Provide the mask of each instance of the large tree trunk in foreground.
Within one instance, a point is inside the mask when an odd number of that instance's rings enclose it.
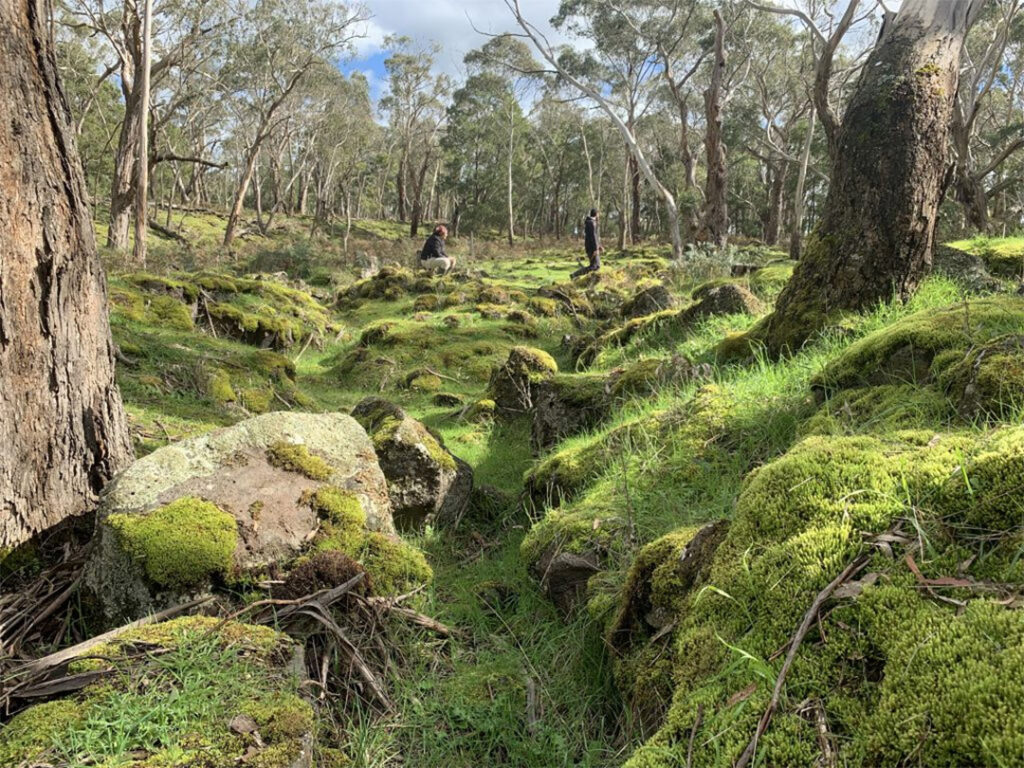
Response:
[[[937,210],[941,199],[954,97],[957,91],[958,70],[965,37],[984,0],[906,0],[894,21],[886,25],[863,70],[840,129],[831,183],[821,222],[810,237],[795,274],[779,298],[774,312],[756,332],[773,353],[797,348],[838,312],[859,310],[896,297],[907,299],[929,268]]]
[[[0,333],[0,549],[16,545],[64,519],[87,510],[106,481],[132,457],[126,419],[114,380],[114,356],[108,321],[104,279],[96,251],[84,180],[66,105],[57,82],[57,71],[47,25],[47,8],[42,0],[0,0],[0,135]]]

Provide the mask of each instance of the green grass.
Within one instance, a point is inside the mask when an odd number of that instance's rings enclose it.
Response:
[[[392,630],[401,652],[388,680],[398,708],[385,716],[352,707],[331,711],[337,743],[358,767],[612,768],[631,759],[638,768],[683,765],[687,730],[692,723],[690,688],[707,692],[707,716],[717,730],[703,733],[697,765],[728,764],[778,665],[759,644],[789,618],[763,618],[764,633],[746,634],[746,624],[729,635],[731,648],[692,622],[685,636],[673,628],[654,650],[610,657],[603,637],[639,551],[664,534],[730,516],[753,478],[800,465],[800,443],[884,436],[909,427],[976,436],[986,427],[962,422],[933,381],[910,392],[895,386],[835,394],[822,407],[810,392],[818,376],[856,341],[920,310],[956,304],[964,297],[951,281],[931,277],[908,304],[885,304],[827,329],[794,357],[774,362],[761,353],[744,364],[719,365],[714,351],[725,334],[748,329],[755,317],[715,316],[686,329],[652,325],[620,345],[602,345],[586,370],[594,381],[646,357],[684,356],[707,375],[617,402],[606,420],[588,433],[569,437],[542,457],[531,454],[529,420],[482,422],[459,416],[461,407],[435,405],[435,393],[405,386],[408,376],[426,369],[467,406],[484,396],[490,371],[517,344],[540,347],[571,371],[571,356],[562,336],[599,338],[622,325],[617,305],[651,280],[664,280],[685,306],[699,282],[724,279],[750,287],[769,306],[790,267],[778,264],[759,277],[728,278],[726,261],[703,254],[684,269],[668,269],[664,247],[608,256],[605,270],[593,284],[565,286],[579,243],[523,246],[511,253],[498,242],[475,241],[471,265],[467,238],[451,245],[461,263],[486,275],[416,287],[417,274],[402,276],[405,287],[385,298],[342,298],[356,275],[332,260],[340,253],[337,224],[323,236],[324,250],[308,244],[308,219],[282,219],[272,237],[247,239],[232,256],[236,270],[287,271],[312,283],[318,308],[299,322],[321,325],[316,341],[271,353],[210,333],[202,318],[168,328],[174,307],[138,304],[125,280],[112,279],[114,335],[126,359],[117,372],[142,451],[237,420],[262,409],[345,410],[370,394],[392,400],[439,434],[450,451],[473,466],[476,485],[496,489],[490,507],[470,511],[459,530],[427,530],[410,541],[424,551],[435,578],[415,606],[457,630],[448,641],[405,630]],[[599,556],[604,570],[591,581],[588,607],[564,621],[526,568],[548,546]],[[147,737],[137,724],[144,706],[152,707],[161,726],[189,714],[134,688],[101,712],[119,723],[102,747],[90,728],[66,752],[122,749]],[[552,283],[574,292],[587,314],[539,317],[533,330],[476,311],[479,302],[520,310]],[[552,507],[520,505],[524,483],[559,462],[572,477],[574,495]],[[360,246],[402,257],[412,244],[399,222],[358,221],[352,231]],[[187,677],[233,696],[232,659],[199,648]],[[787,709],[769,739],[781,766],[803,764],[806,732]],[[649,723],[637,720],[634,697],[653,693],[685,703],[673,709],[667,736],[650,740]],[[218,217],[189,215],[182,221],[204,253],[187,257],[202,262],[218,250]],[[952,243],[982,255],[1016,258],[1024,249],[1024,237]],[[743,580],[739,569],[763,555],[755,540],[718,571],[723,579]],[[731,628],[756,615],[759,597],[748,595],[725,622]],[[181,705],[222,716],[196,682]],[[730,712],[720,705],[755,676],[755,697]],[[265,312],[274,299],[248,293],[236,303],[247,312]],[[977,562],[1000,577],[1005,555],[985,553]],[[433,309],[423,295],[443,300],[457,291],[469,294],[462,303]],[[761,262],[775,255],[752,248],[730,254],[731,259]],[[727,659],[706,677],[686,665],[694,664]],[[833,666],[859,680],[859,672],[837,656]],[[796,587],[786,610],[797,610],[806,596]],[[687,610],[718,617],[707,605],[687,602]],[[1019,421],[1020,405],[1001,414],[1002,421]],[[364,330],[385,324],[387,331],[361,340]],[[770,499],[779,506],[793,489],[788,487]],[[812,584],[795,578],[777,584]]]

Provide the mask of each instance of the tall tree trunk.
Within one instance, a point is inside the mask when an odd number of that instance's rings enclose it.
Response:
[[[125,112],[120,131],[118,144],[114,158],[114,167],[111,185],[109,222],[106,246],[119,250],[128,249],[132,210],[136,199],[136,162],[138,158],[141,114],[137,107],[138,99],[138,91],[123,89],[125,93]]]
[[[513,164],[514,142],[514,122],[510,121],[510,126],[508,150],[507,175],[507,238],[510,249],[514,244],[514,220],[513,197]],[[514,113],[511,118],[514,119]]]
[[[0,423],[0,548],[14,546],[68,517],[87,511],[110,476],[129,462],[131,451],[126,418],[114,379],[114,352],[108,323],[105,281],[97,255],[85,184],[68,110],[57,79],[57,68],[47,25],[49,6],[42,0],[0,0],[0,137],[0,243]]]
[[[641,178],[640,171],[635,157],[631,152],[629,155],[629,163],[631,206],[630,229],[631,239],[633,243],[639,242],[641,238]]]
[[[258,142],[247,151],[246,162],[243,172],[236,189],[231,210],[227,221],[223,245],[230,246],[235,236],[235,232],[243,210],[244,200],[253,177],[259,152],[259,144]]]
[[[728,228],[726,149],[723,140],[722,90],[726,61],[724,42],[725,28],[721,13],[716,9],[714,13],[715,26],[714,59],[710,86],[704,94],[706,122],[707,126],[705,139],[707,174],[705,189],[704,225],[708,241],[717,247],[723,247],[727,244]]]
[[[764,240],[767,245],[776,245],[778,241],[783,204],[783,195],[785,183],[788,176],[789,165],[786,160],[780,160],[776,166],[770,169],[771,174],[770,179],[769,199],[766,213],[764,231]]]
[[[962,49],[968,31],[985,0],[905,0],[893,22],[886,25],[861,74],[840,129],[830,188],[822,217],[806,248],[795,274],[778,299],[774,312],[755,333],[775,353],[798,347],[838,312],[859,310],[895,296],[906,300],[930,267],[935,223],[946,169],[948,141]]]
[[[137,265],[144,266],[146,262],[147,249],[148,199],[150,155],[149,150],[149,119],[152,21],[153,7],[153,0],[144,0],[142,32],[142,48],[138,82],[139,102],[139,125],[136,191],[134,260]]]
[[[407,202],[405,185],[406,167],[406,158],[403,156],[400,161],[396,179],[397,203],[397,213],[399,221],[403,223],[406,221]]]
[[[812,107],[810,111],[808,124],[794,196],[789,251],[790,259],[799,260],[801,256],[803,237],[803,223],[805,204],[805,188],[814,134],[816,109]]]

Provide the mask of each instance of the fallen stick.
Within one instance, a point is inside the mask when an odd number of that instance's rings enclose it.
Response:
[[[28,675],[53,668],[84,655],[97,646],[114,639],[128,631],[141,627],[160,622],[210,601],[213,596],[206,596],[186,603],[177,605],[119,627],[70,647],[29,662],[13,670],[9,677]]]
[[[835,579],[818,594],[805,614],[801,623],[793,637],[785,660],[776,680],[770,701],[758,724],[754,735],[733,768],[746,768],[755,754],[759,739],[767,729],[779,704],[786,678],[804,638],[813,624],[818,613],[825,602],[839,586],[861,570],[868,563],[868,555],[862,554],[851,561]]]

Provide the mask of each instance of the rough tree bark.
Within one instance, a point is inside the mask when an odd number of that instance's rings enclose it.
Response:
[[[809,239],[797,270],[779,298],[774,311],[753,333],[774,354],[798,347],[838,312],[859,310],[885,300],[909,297],[930,266],[935,223],[946,169],[948,140],[964,39],[985,0],[906,0],[893,21],[885,25],[860,77],[840,129],[829,191],[820,223]]]
[[[0,271],[0,548],[13,546],[72,515],[86,512],[107,480],[132,458],[127,423],[113,374],[114,356],[107,316],[105,281],[97,255],[85,184],[67,108],[57,80],[57,69],[47,23],[49,7],[43,0],[0,0],[0,135]]]
[[[705,190],[704,225],[707,240],[718,248],[727,245],[728,228],[726,147],[723,142],[722,88],[726,64],[726,57],[724,45],[725,26],[720,12],[716,8],[714,12],[715,29],[714,58],[710,86],[704,94],[706,121],[707,127],[705,140],[707,171]]]

